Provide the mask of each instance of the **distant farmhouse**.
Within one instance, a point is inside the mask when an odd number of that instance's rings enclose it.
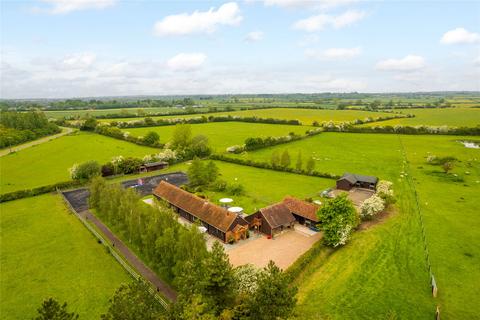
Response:
[[[337,180],[336,185],[337,189],[349,191],[353,188],[363,188],[373,190],[375,190],[378,182],[378,178],[373,176],[368,176],[348,173],[344,173],[342,177]]]
[[[191,222],[199,221],[206,230],[206,232],[216,237],[224,242],[228,242],[231,238],[236,241],[247,238],[248,222],[240,216],[231,212],[224,208],[211,203],[195,195],[162,180],[159,185],[154,189],[153,194],[158,198],[164,200],[182,217]]]

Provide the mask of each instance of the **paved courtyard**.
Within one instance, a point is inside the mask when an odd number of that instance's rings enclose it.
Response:
[[[239,242],[231,248],[226,251],[233,266],[237,266],[249,263],[261,268],[266,266],[271,259],[282,269],[286,269],[292,264],[304,253],[309,250],[314,243],[321,239],[321,233],[313,232],[302,226],[296,225],[294,230],[289,230],[275,236],[274,239],[268,239],[265,235],[255,236],[248,240]]]

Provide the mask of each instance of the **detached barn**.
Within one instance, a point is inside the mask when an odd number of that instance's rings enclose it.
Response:
[[[261,209],[253,214],[248,216],[244,219],[250,223],[250,226],[263,233],[271,236],[282,231],[286,229],[293,228],[296,220],[286,205],[282,203],[278,203]]]
[[[317,212],[321,206],[311,203],[292,197],[287,197],[283,200],[283,204],[286,205],[289,210],[293,215],[298,222],[303,225],[304,224],[308,226],[312,225],[316,225],[319,221],[317,216]]]
[[[378,178],[373,176],[368,176],[348,173],[344,173],[342,177],[337,180],[336,185],[337,189],[349,191],[353,188],[363,188],[373,190],[375,190],[378,182]]]

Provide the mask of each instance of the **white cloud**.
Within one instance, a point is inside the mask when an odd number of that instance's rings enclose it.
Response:
[[[61,66],[65,68],[72,69],[82,69],[90,67],[95,61],[96,59],[96,55],[92,53],[78,53],[76,54],[72,54],[65,57],[62,61]]]
[[[354,10],[349,10],[339,15],[321,14],[316,15],[297,21],[293,26],[294,29],[310,32],[320,31],[328,27],[332,27],[337,29],[345,27],[353,24],[361,20],[366,16],[366,12],[362,11]]]
[[[352,48],[331,48],[321,51],[316,50],[312,49],[306,49],[305,53],[307,57],[315,58],[325,60],[341,60],[350,59],[355,57],[361,54],[362,50],[360,47],[356,47]]]
[[[228,25],[232,26],[237,25],[241,22],[243,18],[240,14],[239,6],[234,2],[230,2],[224,4],[217,9],[211,8],[207,11],[196,11],[190,14],[186,13],[172,15],[164,17],[161,21],[157,21],[154,26],[154,33],[158,36],[168,36],[183,35],[205,33],[213,33],[219,25]]]
[[[335,7],[352,3],[358,0],[314,0],[316,1],[308,0],[263,0],[264,4],[267,6],[276,6],[286,8],[306,8],[323,9]],[[257,2],[255,1],[249,1],[252,2]]]
[[[245,41],[250,42],[257,42],[263,40],[264,36],[264,33],[260,31],[255,31],[248,33],[245,37]]]
[[[380,61],[376,64],[376,69],[384,71],[413,71],[421,69],[425,66],[425,60],[422,56],[414,55],[408,55],[403,58],[399,59],[388,59]]]
[[[41,8],[35,7],[34,10],[40,12],[44,12],[52,14],[66,14],[75,11],[91,9],[103,9],[112,6],[116,3],[116,0],[40,0],[43,2],[51,6],[48,8]]]
[[[473,61],[474,65],[479,66],[480,66],[480,56],[476,57]]]
[[[445,33],[442,37],[440,41],[443,44],[468,44],[480,42],[480,34],[478,33],[470,32],[463,28],[456,28]]]
[[[180,71],[191,71],[199,68],[203,65],[206,60],[207,56],[202,53],[179,53],[167,61],[167,65],[171,70]]]

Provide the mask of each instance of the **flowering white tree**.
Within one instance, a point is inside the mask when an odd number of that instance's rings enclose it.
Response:
[[[361,208],[361,214],[362,218],[367,218],[367,219],[371,218],[380,212],[385,208],[385,202],[381,197],[376,194],[371,197],[365,200],[362,204],[360,210]]]
[[[332,247],[342,246],[340,245],[345,245],[350,237],[352,229],[352,226],[350,225],[346,225],[341,229],[337,231],[338,235],[338,241],[332,245],[334,246]]]
[[[247,264],[238,267],[234,269],[234,276],[237,289],[239,293],[248,294],[248,295],[253,294],[257,290],[258,286],[258,281],[261,274],[262,270],[257,268],[251,264]]]
[[[393,197],[394,195],[393,188],[392,190],[393,183],[389,181],[384,180],[380,180],[377,185],[377,189],[376,190],[378,195],[383,198],[385,199],[387,197]]]
[[[72,167],[68,169],[70,176],[72,180],[76,180],[78,177],[78,168],[79,166],[76,162]]]

